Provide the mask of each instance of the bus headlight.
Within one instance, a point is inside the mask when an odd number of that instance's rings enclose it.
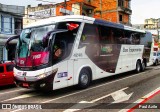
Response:
[[[41,79],[46,77],[50,75],[52,72],[50,71],[51,72],[44,73],[37,76],[36,77],[37,79]]]

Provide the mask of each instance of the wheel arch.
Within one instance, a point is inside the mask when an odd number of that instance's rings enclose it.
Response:
[[[92,67],[89,65],[83,65],[85,66],[81,66],[78,70],[77,72],[76,83],[77,85],[79,83],[80,71],[81,73],[82,69],[87,69],[89,71],[91,79],[90,78],[91,82],[93,80],[93,76]]]

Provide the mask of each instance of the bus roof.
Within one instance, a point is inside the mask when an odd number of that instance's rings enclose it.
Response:
[[[30,24],[25,27],[26,28],[34,27],[39,26],[50,24],[57,23],[55,22],[68,21],[78,21],[76,22],[80,21],[79,22],[85,21],[91,23],[93,23],[95,20],[95,18],[85,16],[77,15],[69,15],[65,16],[60,16],[52,17],[40,20],[39,20],[36,22]]]
[[[49,24],[53,24],[58,22],[67,21],[71,21],[84,22],[93,24],[97,24],[110,27],[121,29],[132,31],[136,32],[145,33],[145,31],[143,30],[138,29],[131,27],[120,24],[107,21],[99,19],[96,19],[91,17],[79,15],[69,15],[65,16],[60,16],[52,17],[40,20],[36,22],[30,24],[25,27],[26,28],[35,27]]]
[[[145,33],[147,32],[145,30],[137,29],[133,27],[127,26],[124,25],[124,29],[127,30],[136,32]]]

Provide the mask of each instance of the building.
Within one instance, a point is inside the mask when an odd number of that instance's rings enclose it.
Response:
[[[95,12],[95,16],[94,17],[98,18],[102,18],[102,19],[117,23],[121,23],[122,24],[131,26],[131,16],[132,12],[131,7],[131,0],[91,0],[93,1],[92,4],[98,7],[93,11]]]
[[[6,41],[7,41],[8,38],[12,36],[17,35],[20,33],[23,26],[23,19],[24,11],[25,7],[23,6],[8,5],[0,4],[0,61],[3,60],[12,60],[14,57],[15,43],[16,45],[15,41],[10,45],[10,49],[11,50],[7,51],[4,46]]]
[[[47,18],[55,16],[70,15],[84,15],[92,17],[94,16],[94,9],[97,8],[89,3],[91,2],[86,2],[86,0],[71,0],[66,2],[66,6],[64,2],[55,4],[47,4],[43,5],[41,4],[37,4],[39,5],[35,7],[31,7],[29,4],[28,6],[25,10],[25,15],[26,15],[23,19],[24,23],[24,27],[28,24],[44,18]]]
[[[133,27],[137,29],[145,30],[144,25],[145,24],[132,24],[132,28]]]
[[[160,26],[159,27],[160,19],[160,18],[156,19],[155,18],[151,18],[149,19],[145,19],[145,28],[148,29],[153,30],[154,29],[158,29]]]
[[[44,5],[40,4],[37,6],[36,7],[32,7],[29,5],[26,9],[25,13],[26,15],[24,19],[24,26],[30,23],[37,21],[37,20],[53,16],[70,15],[83,15],[92,17],[99,18],[109,21],[117,23],[120,23],[131,26],[131,17],[132,11],[130,6],[131,2],[131,0],[68,0],[70,1],[60,3],[48,4]]]

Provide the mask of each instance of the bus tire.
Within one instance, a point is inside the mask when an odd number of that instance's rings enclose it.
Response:
[[[143,61],[141,65],[141,71],[144,71],[146,67],[146,65],[144,61]]]
[[[78,86],[80,89],[84,89],[88,87],[89,86],[91,81],[91,77],[89,73],[91,73],[87,70],[89,69],[82,69],[79,76],[79,81]]]
[[[154,64],[156,67],[158,64],[158,60],[156,60]]]
[[[141,70],[141,62],[139,61],[137,61],[136,66],[136,71],[138,74]]]

